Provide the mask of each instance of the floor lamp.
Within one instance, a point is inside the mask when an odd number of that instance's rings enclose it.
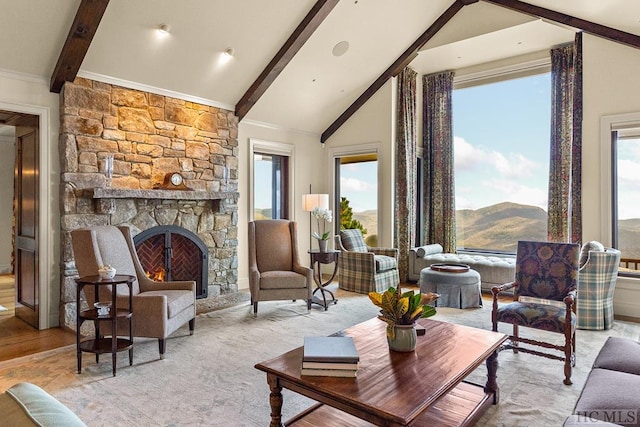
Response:
[[[316,208],[329,209],[329,194],[304,194],[302,200],[302,206],[304,211],[309,212],[310,238],[310,251],[312,248],[312,216],[311,212]]]

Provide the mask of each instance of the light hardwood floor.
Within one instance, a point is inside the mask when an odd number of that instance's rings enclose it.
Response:
[[[13,275],[0,275],[0,304],[8,309],[0,312],[0,361],[8,360],[56,348],[75,343],[75,334],[60,328],[52,328],[40,331],[15,317],[15,287]]]

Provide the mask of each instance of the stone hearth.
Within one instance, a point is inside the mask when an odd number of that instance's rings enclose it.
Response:
[[[61,131],[59,140],[61,172],[61,253],[62,263],[60,324],[64,327],[75,329],[76,307],[75,279],[77,275],[71,246],[70,231],[93,225],[128,225],[134,235],[158,225],[173,225],[184,228],[196,234],[208,247],[208,299],[225,296],[237,292],[237,174],[238,160],[237,119],[233,112],[151,93],[133,90],[86,79],[77,79],[72,83],[66,83],[61,98]],[[188,190],[158,189],[169,172],[181,172]],[[108,189],[105,175],[105,158],[108,154],[114,156],[113,179]]]

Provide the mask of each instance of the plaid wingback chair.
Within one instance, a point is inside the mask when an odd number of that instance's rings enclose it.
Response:
[[[619,250],[612,248],[608,248],[603,251],[588,250],[586,262],[579,268],[578,285],[577,324],[578,329],[597,330],[603,330],[610,329],[613,325],[614,320],[613,305],[613,299],[621,255]]]
[[[499,322],[512,324],[513,332],[508,343],[501,349],[511,349],[549,358],[564,361],[564,384],[572,384],[571,380],[572,368],[575,364],[575,333],[576,327],[575,302],[576,298],[580,247],[576,244],[543,242],[519,241],[517,249],[515,282],[492,288],[493,298],[492,320],[493,330],[497,332]],[[563,346],[518,336],[520,326],[551,332],[564,334],[565,341]],[[499,292],[514,288],[513,302],[499,306],[498,301]],[[564,352],[564,356],[518,346],[522,343],[543,347]]]
[[[339,287],[345,290],[368,294],[370,291],[382,292],[391,286],[396,287],[399,283],[399,277],[397,262],[399,251],[395,248],[374,248],[366,245],[362,233],[359,229],[340,230],[340,234],[335,236],[336,248],[341,251],[338,263],[338,273]]]

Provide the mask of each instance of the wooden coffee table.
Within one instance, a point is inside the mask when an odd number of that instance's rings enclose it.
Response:
[[[283,402],[282,387],[320,402],[287,422],[285,426],[359,426],[383,425],[388,426],[446,426],[473,425],[491,405],[498,402],[498,386],[496,380],[498,347],[508,338],[504,334],[428,319],[419,319],[419,323],[426,328],[426,334],[418,338],[415,352],[404,353],[389,351],[386,341],[385,323],[375,318],[349,328],[339,333],[353,337],[360,356],[360,366],[356,378],[346,378],[301,376],[302,346],[273,359],[257,364],[256,368],[267,373],[267,379],[270,389],[271,427],[282,427],[281,412]],[[462,381],[485,360],[488,372],[486,385],[480,386]]]

